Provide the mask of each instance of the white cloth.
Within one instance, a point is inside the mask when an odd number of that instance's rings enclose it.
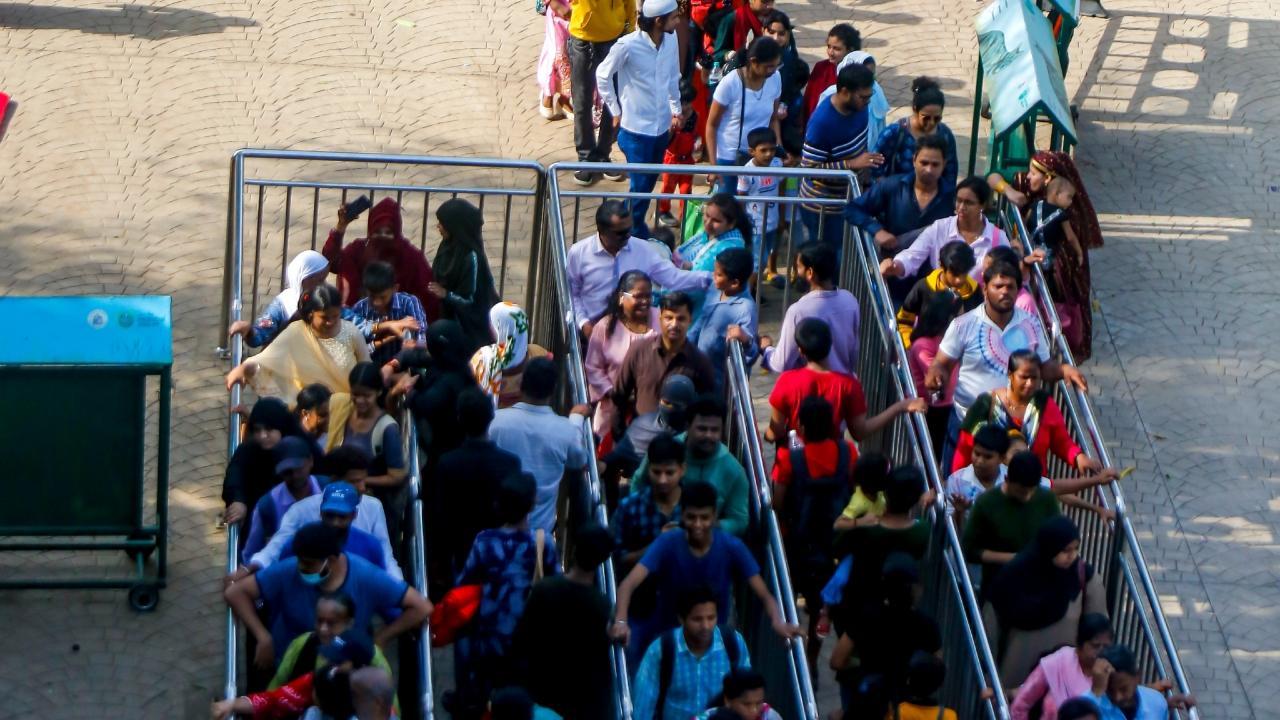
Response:
[[[940,252],[943,246],[953,241],[966,242],[958,230],[958,220],[956,216],[937,220],[920,232],[911,245],[894,256],[894,261],[903,265],[906,276],[914,275],[927,259],[934,269],[938,269]],[[970,245],[975,254],[976,264],[969,274],[976,281],[980,281],[983,270],[983,261],[991,249],[1009,244],[1007,238],[995,225],[984,218],[984,225],[981,236]]]
[[[987,490],[976,477],[972,464],[952,473],[946,480],[945,487],[946,496],[945,500],[950,506],[953,496],[959,496],[965,498],[971,505],[977,497]],[[1003,464],[999,466],[997,476],[991,489],[998,488],[1006,481],[1007,467]],[[1052,491],[1052,480],[1042,477],[1039,486]]]
[[[597,88],[602,101],[614,116],[620,118],[620,128],[639,135],[657,137],[670,130],[672,118],[681,115],[680,90],[679,86],[680,76],[677,42],[674,32],[664,34],[659,45],[655,45],[646,31],[638,30],[621,38],[614,44],[596,72]]]
[[[317,493],[297,502],[288,509],[280,520],[279,527],[265,547],[250,558],[248,564],[262,570],[279,560],[282,552],[288,547],[297,531],[304,525],[321,520],[322,493]],[[398,580],[404,580],[390,543],[383,507],[379,499],[362,494],[352,526],[374,536],[379,541],[384,557],[384,563],[388,573]]]
[[[723,107],[717,134],[717,160],[734,161],[739,151],[748,152],[747,138],[751,131],[758,128],[771,128],[776,103],[781,96],[781,80],[778,72],[767,78],[759,91],[746,90],[745,106],[743,102],[744,87],[741,78],[743,71],[739,70],[726,74],[714,91],[713,99]]]
[[[747,198],[746,207],[754,228],[759,235],[777,230],[779,215],[779,204],[769,203],[767,198],[778,198],[782,184],[782,178],[778,176],[758,175],[739,175],[737,185],[738,195]],[[781,167],[784,163],[775,156],[768,167]],[[753,159],[747,162],[745,167],[758,167]]]
[[[632,270],[639,270],[646,273],[654,284],[666,290],[703,290],[711,284],[711,274],[707,272],[681,270],[651,242],[632,237],[616,256],[607,252],[596,234],[573,244],[567,254],[567,270],[572,306],[578,327],[589,321],[598,320],[606,311],[609,298],[622,274]]]
[[[644,0],[642,7],[642,13],[645,18],[655,18],[675,12],[677,8],[676,0]]]
[[[1044,361],[1049,359],[1049,347],[1038,318],[1015,307],[1009,321],[1002,330],[989,318],[985,303],[952,321],[945,333],[939,348],[940,353],[960,362],[957,384],[953,398],[956,414],[962,419],[969,407],[979,395],[1008,384],[1008,357],[1014,350],[1031,349]]]
[[[296,313],[300,298],[302,282],[307,278],[328,270],[329,263],[322,254],[313,250],[306,250],[295,256],[288,265],[286,271],[286,279],[287,287],[276,298],[288,313]]]
[[[534,476],[537,487],[536,503],[529,517],[530,530],[543,529],[549,534],[553,531],[556,518],[556,502],[561,479],[567,471],[580,470],[588,463],[588,451],[583,442],[585,417],[577,415],[560,416],[550,407],[519,402],[511,407],[498,411],[489,427],[488,436],[495,445],[519,457],[523,470]]]

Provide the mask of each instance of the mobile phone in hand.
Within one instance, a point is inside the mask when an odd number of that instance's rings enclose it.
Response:
[[[349,222],[355,219],[360,215],[371,207],[372,203],[369,197],[365,195],[361,195],[356,199],[345,206],[345,218]]]

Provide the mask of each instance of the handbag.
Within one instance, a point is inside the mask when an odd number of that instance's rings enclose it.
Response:
[[[431,641],[433,647],[442,647],[451,644],[461,635],[474,619],[480,606],[483,593],[483,584],[458,585],[448,591],[435,607],[430,620]]]
[[[751,158],[750,154],[741,150],[744,133],[745,100],[747,89],[745,85],[745,79],[741,69],[733,71],[738,75],[741,90],[740,105],[738,121],[739,125],[739,130],[737,142],[735,146],[735,164],[739,166],[745,165]]]

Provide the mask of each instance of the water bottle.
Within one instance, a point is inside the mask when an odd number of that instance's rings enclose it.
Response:
[[[720,61],[715,61],[709,75],[708,84],[708,89],[713,91],[723,77],[723,72]]]
[[[803,444],[799,439],[796,429],[789,430],[788,443],[789,450],[799,450],[803,448]]]

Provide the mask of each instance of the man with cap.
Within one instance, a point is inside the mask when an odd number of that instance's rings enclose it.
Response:
[[[389,561],[385,558],[378,539],[366,532],[352,526],[357,516],[360,496],[355,487],[346,482],[338,481],[327,485],[324,490],[320,507],[321,521],[336,531],[343,549],[348,554],[363,558],[375,566],[388,572],[392,577],[403,580],[403,573],[393,557]],[[286,548],[281,555],[281,560],[293,556],[292,548]]]
[[[628,425],[622,438],[604,458],[600,473],[605,482],[608,505],[611,510],[617,507],[619,502],[619,485],[622,477],[630,477],[647,454],[650,443],[660,434],[678,434],[684,432],[688,423],[687,408],[697,395],[692,379],[683,375],[670,375],[663,383],[657,411],[638,416]]]
[[[661,163],[671,133],[678,129],[682,121],[679,57],[676,38],[672,32],[680,21],[676,0],[644,0],[637,30],[616,42],[596,71],[596,82],[601,99],[611,114],[619,146],[629,163]],[[632,199],[633,236],[647,240],[650,235],[645,219],[649,201]],[[651,193],[657,178],[657,173],[630,173],[630,193]]]
[[[364,493],[364,482],[371,459],[365,451],[351,446],[334,448],[324,460],[324,464],[331,477],[343,479],[359,492],[359,500],[351,527],[370,534],[377,539],[383,560],[375,564],[385,568],[397,568],[392,574],[398,573],[396,558],[390,544],[383,507],[378,499]],[[325,498],[318,492],[293,504],[281,517],[278,528],[264,547],[252,554],[246,553],[245,565],[226,577],[226,584],[243,578],[252,573],[266,568],[280,559],[285,549],[289,547],[297,530],[307,524],[320,521],[322,517],[321,507]]]
[[[349,555],[342,550],[339,533],[330,526],[317,522],[303,526],[294,536],[292,547],[296,557],[282,560],[262,571],[231,583],[224,592],[225,600],[258,643],[253,662],[259,668],[273,668],[293,638],[315,628],[317,599],[321,594],[342,591],[353,599],[355,611],[352,627],[367,632],[375,613],[389,620],[374,637],[379,647],[400,634],[422,626],[433,610],[430,602],[405,583],[361,558]],[[260,600],[265,606],[266,623],[259,617],[256,606]],[[399,617],[390,620],[399,608]]]
[[[259,551],[278,531],[282,518],[291,507],[299,501],[320,492],[318,481],[311,474],[313,467],[313,458],[307,442],[298,437],[286,436],[274,447],[275,474],[281,481],[259,500],[252,512],[249,532],[241,558],[246,560]]]

